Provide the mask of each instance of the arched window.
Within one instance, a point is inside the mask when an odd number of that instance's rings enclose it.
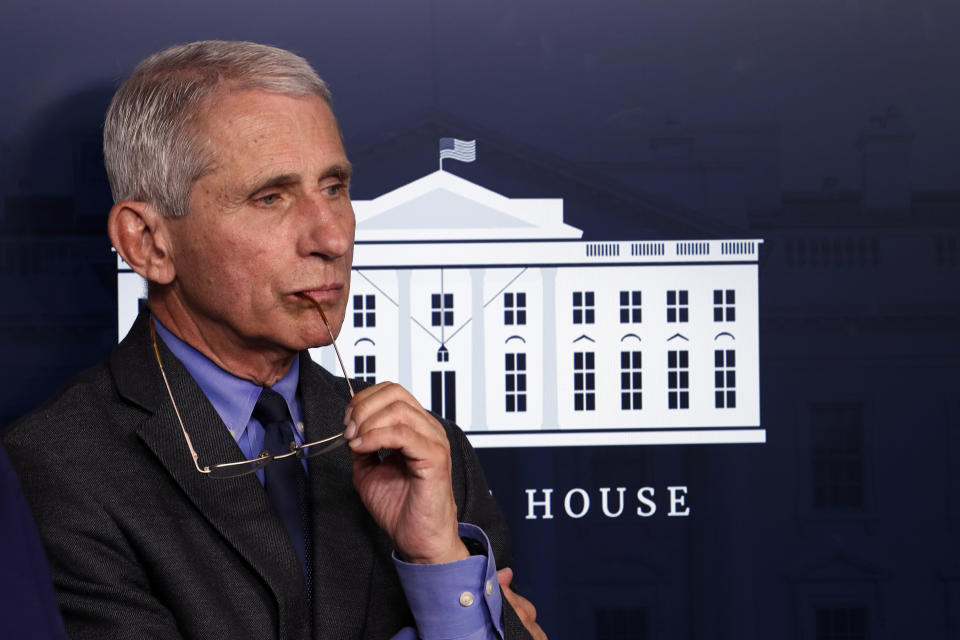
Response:
[[[376,382],[376,355],[372,352],[375,344],[370,338],[361,338],[354,343],[355,350],[354,361],[354,369],[353,374],[356,379],[375,384]]]

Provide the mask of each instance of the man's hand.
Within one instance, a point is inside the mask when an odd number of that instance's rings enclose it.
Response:
[[[534,606],[530,601],[514,592],[510,586],[513,580],[513,574],[512,569],[508,567],[499,570],[497,574],[499,584],[503,594],[511,605],[526,628],[535,640],[547,640],[547,636],[536,621],[536,610]]]
[[[352,451],[354,484],[368,511],[392,539],[403,559],[409,562],[430,564],[455,561],[468,557],[469,553],[458,535],[456,506],[452,489],[449,441],[443,428],[404,388],[394,383],[384,382],[358,392],[348,406],[344,418],[346,438]],[[391,450],[390,454],[382,460],[378,454],[381,449]]]

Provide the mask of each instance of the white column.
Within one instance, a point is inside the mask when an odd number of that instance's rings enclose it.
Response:
[[[400,269],[396,270],[398,282],[398,322],[397,333],[398,357],[398,383],[408,390],[412,390],[413,374],[413,368],[411,342],[413,338],[411,317],[412,313],[411,294],[411,285],[412,271],[408,269]]]
[[[559,425],[558,411],[557,354],[559,347],[557,343],[556,316],[556,285],[557,267],[548,267],[541,269],[542,277],[543,302],[542,319],[542,345],[543,359],[541,371],[543,382],[542,414],[543,418],[542,429],[557,429]]]
[[[472,412],[470,430],[487,430],[486,411],[487,400],[485,389],[485,361],[487,356],[486,349],[484,313],[484,281],[485,269],[479,268],[470,268],[471,284],[472,364]]]

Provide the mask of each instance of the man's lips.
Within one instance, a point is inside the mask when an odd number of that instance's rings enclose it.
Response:
[[[321,303],[331,303],[339,301],[342,295],[343,289],[343,284],[335,284],[333,285],[326,285],[316,288],[297,291],[293,295],[299,297],[308,297]]]

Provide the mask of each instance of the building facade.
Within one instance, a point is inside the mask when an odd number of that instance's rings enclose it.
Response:
[[[757,240],[637,241],[581,242],[582,231],[562,223],[562,200],[511,200],[447,172],[437,171],[376,199],[353,202],[358,222],[350,307],[338,342],[353,375],[371,380],[396,380],[411,390],[423,405],[459,423],[476,446],[524,446],[671,442],[757,442],[765,439],[759,416]],[[314,355],[333,372],[339,369],[333,354],[322,348]]]

